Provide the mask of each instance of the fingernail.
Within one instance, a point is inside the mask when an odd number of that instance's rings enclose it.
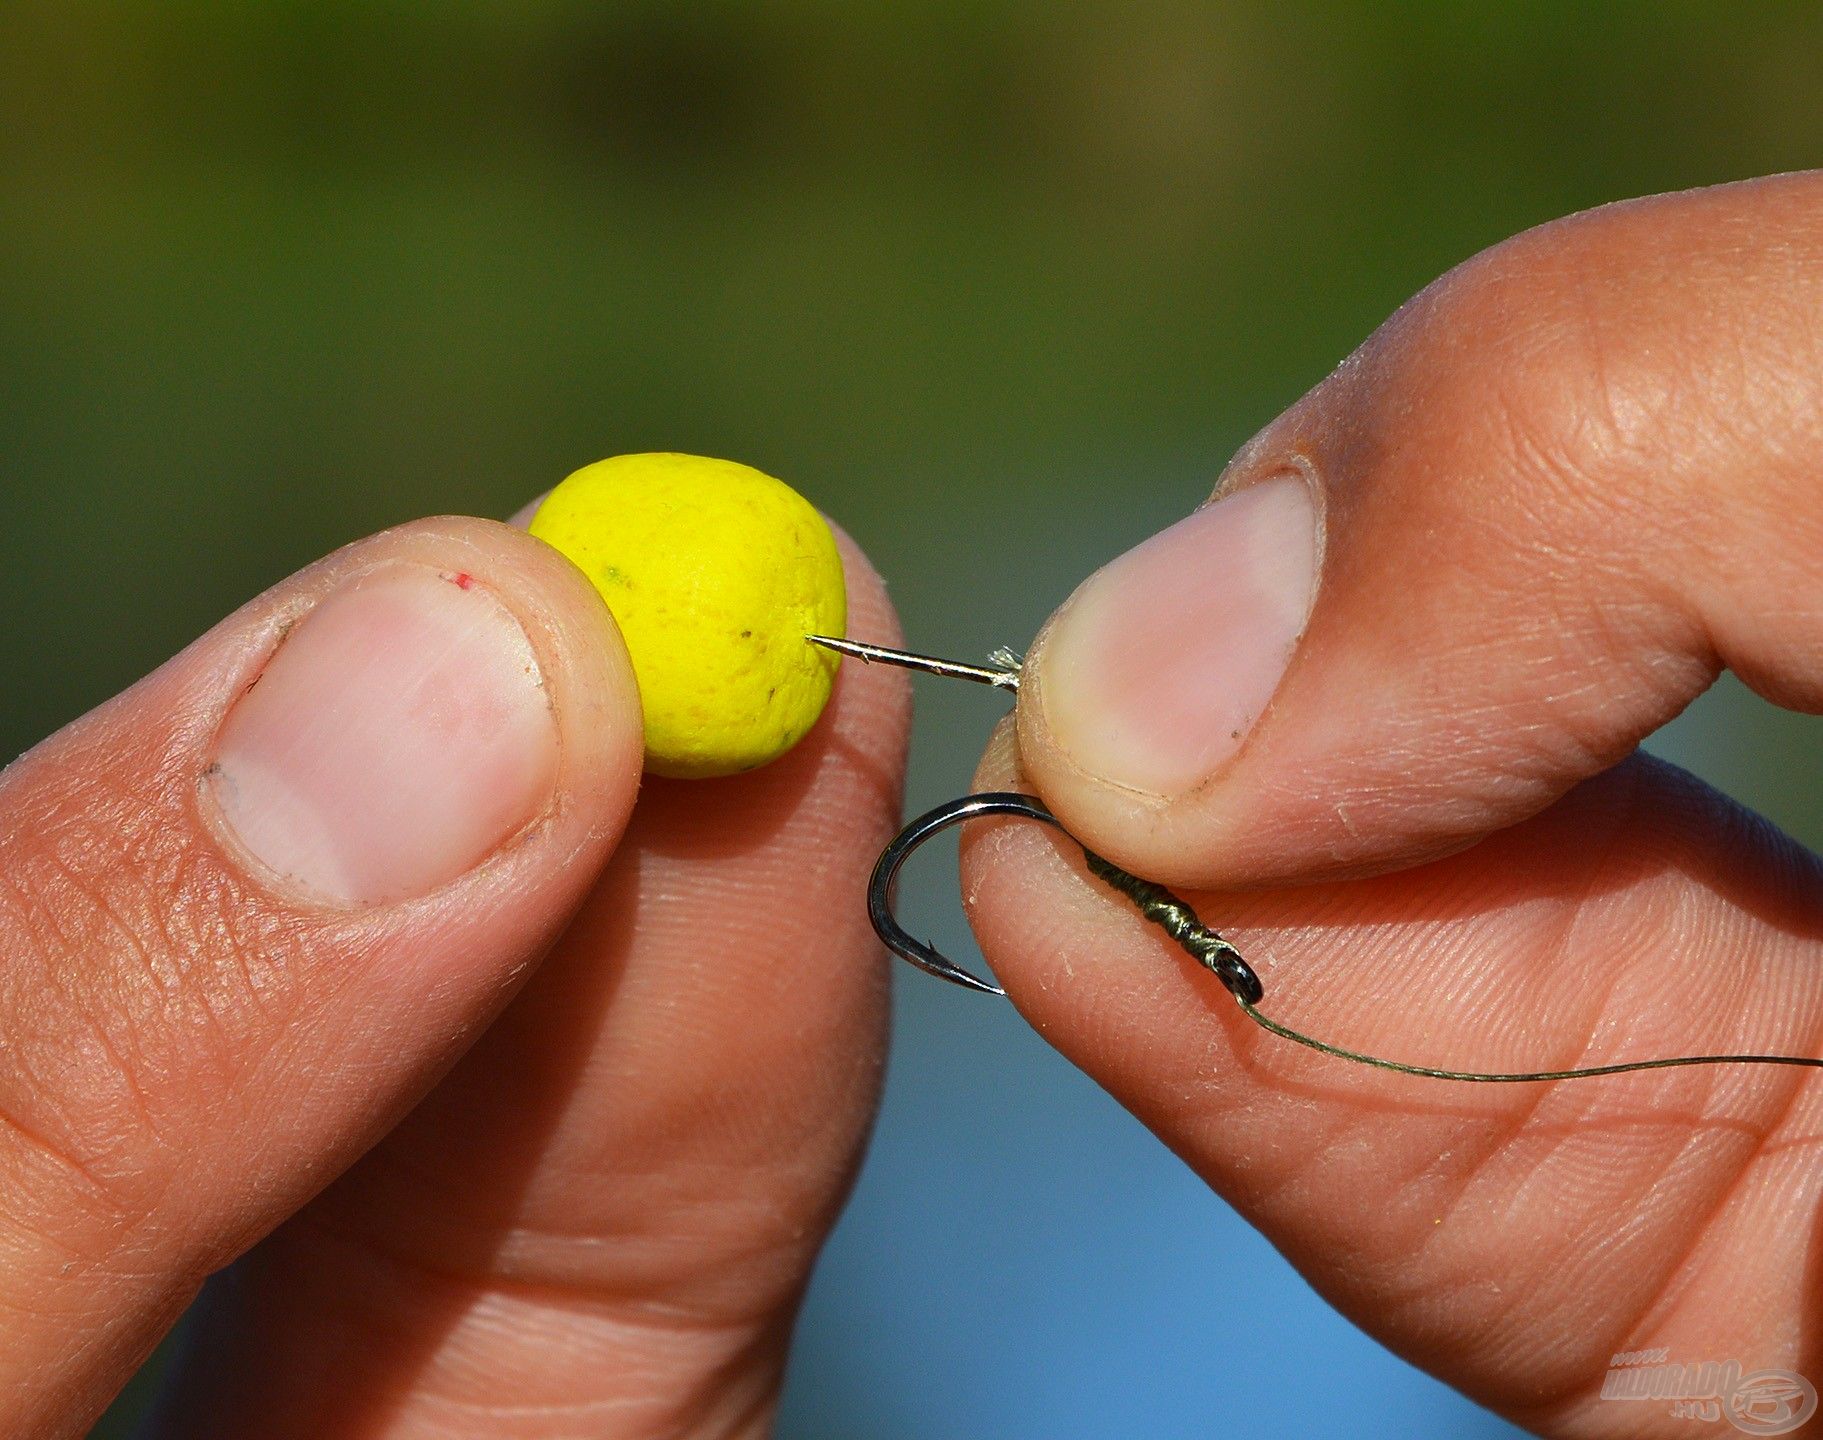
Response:
[[[283,880],[313,895],[341,902],[378,903],[426,894],[470,870],[545,808],[555,782],[559,739],[535,654],[523,629],[499,600],[465,574],[445,575],[424,566],[399,564],[354,578],[323,600],[295,626],[224,723],[208,786],[228,827],[251,855]]]
[[[1237,750],[1272,698],[1308,620],[1317,580],[1318,535],[1315,502],[1303,476],[1289,475],[1261,481],[1204,508],[1114,560],[1083,583],[1059,613],[1035,658],[1042,717],[1054,742],[1082,770],[1119,786],[1165,798],[1187,793],[1215,773]]]

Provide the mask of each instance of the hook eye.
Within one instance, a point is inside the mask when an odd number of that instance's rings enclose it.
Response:
[[[997,814],[1014,815],[1063,828],[1054,815],[1037,797],[1017,792],[988,792],[965,796],[932,809],[908,824],[882,851],[868,884],[869,918],[877,934],[895,955],[938,977],[973,990],[1001,996],[1006,993],[997,983],[982,979],[952,962],[934,947],[916,938],[900,925],[894,912],[898,874],[913,853],[940,831],[973,818]]]

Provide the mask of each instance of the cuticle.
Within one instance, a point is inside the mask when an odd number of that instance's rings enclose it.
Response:
[[[1291,450],[1277,455],[1269,462],[1257,468],[1230,466],[1223,471],[1209,497],[1198,506],[1199,510],[1234,495],[1251,486],[1275,479],[1295,476],[1303,479],[1312,491],[1320,516],[1322,509],[1320,495],[1322,489],[1318,468],[1310,456],[1301,451]]]

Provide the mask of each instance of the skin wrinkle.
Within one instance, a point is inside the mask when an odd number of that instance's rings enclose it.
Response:
[[[1517,1143],[1534,1124],[1540,1111],[1550,1100],[1549,1087],[1539,1085],[1514,1116],[1493,1125],[1487,1138],[1475,1147],[1480,1153],[1478,1159],[1465,1166],[1456,1185],[1445,1187],[1447,1193],[1435,1207],[1443,1225],[1434,1228],[1440,1241],[1450,1225],[1474,1199],[1477,1204],[1489,1181],[1484,1169]],[[1543,1068],[1569,1068],[1584,1064],[1597,1035],[1601,1011],[1596,1008],[1579,1047],[1560,1065],[1555,1058]],[[1548,1159],[1548,1153],[1529,1165],[1534,1171]],[[1573,922],[1565,926],[1564,935],[1573,929]],[[1507,1183],[1503,1175],[1502,1188]]]
[[[164,922],[148,897],[135,900],[131,908],[144,914],[143,924],[160,933],[156,945],[142,941],[134,918],[65,868],[71,892],[90,898],[109,923],[108,936],[125,943],[137,962],[138,971],[156,976],[161,967],[151,960],[160,947],[192,957],[184,986],[157,985],[149,992],[130,983],[117,994],[70,996],[70,1004],[91,1017],[86,1029],[111,1064],[123,1100],[139,1122],[136,1133],[150,1152],[175,1156],[182,1143],[168,1132],[150,1095],[185,1090],[205,1072],[216,1076],[222,1101],[185,1104],[185,1125],[220,1107],[228,1091],[254,1073],[283,1030],[275,1025],[251,1046],[241,1043],[250,1027],[246,1016],[273,1018],[272,1002],[255,979],[250,957],[256,950],[270,959],[283,956],[283,948],[251,945],[228,936],[225,920],[211,944],[193,944],[180,928]],[[131,1062],[115,1040],[115,1033],[128,1038],[148,1036],[164,1041],[174,1056],[170,1062],[155,1061],[140,1042],[138,1062]],[[213,1037],[213,1044],[199,1046],[196,1041],[204,1029]],[[97,967],[109,977],[119,973],[117,966]],[[196,982],[205,973],[210,983]]]
[[[731,1342],[726,1355],[706,1371],[676,1403],[710,1408],[729,1388],[720,1373],[754,1364],[749,1352],[769,1346],[763,1317],[729,1315],[713,1319],[700,1311],[693,1315],[680,1306],[643,1305],[637,1290],[621,1297],[598,1291],[591,1299],[573,1283],[555,1284],[507,1276],[495,1270],[479,1277],[448,1271],[376,1241],[373,1236],[353,1234],[331,1226],[321,1214],[312,1216],[311,1234],[381,1263],[377,1266],[356,1264],[351,1273],[387,1284],[421,1303],[426,1287],[470,1296],[478,1304],[494,1299],[531,1306],[533,1316],[588,1318],[594,1324],[606,1322],[621,1333],[635,1336],[661,1333],[713,1343],[718,1335]],[[651,1397],[625,1392],[617,1398],[592,1397],[580,1414],[613,1413],[637,1407]],[[463,1403],[441,1385],[427,1389],[420,1385],[412,1387],[416,1401],[435,1409]],[[677,1357],[653,1357],[654,1375],[665,1375],[664,1392],[675,1397]],[[769,1384],[758,1384],[749,1406],[755,1416],[769,1414],[775,1393]],[[708,1434],[687,1414],[665,1433]],[[448,1345],[439,1348],[427,1363],[442,1366],[452,1362]],[[476,1405],[473,1413],[488,1416],[512,1412],[510,1407]],[[794,1290],[787,1305],[794,1309],[800,1294]],[[737,1418],[736,1429],[751,1422]],[[628,1353],[640,1354],[637,1342]]]
[[[1592,267],[1585,256],[1569,267],[1574,320],[1579,324],[1581,339],[1580,351],[1587,363],[1586,425],[1600,415],[1609,443],[1605,453],[1621,452],[1639,455],[1642,443],[1662,451],[1663,438],[1653,432],[1653,425],[1664,417],[1674,397],[1662,394],[1657,405],[1644,404],[1635,391],[1642,367],[1628,366],[1629,385],[1622,387],[1615,379],[1611,355],[1615,349],[1624,349],[1624,339],[1617,345],[1606,324],[1605,297],[1597,298],[1596,288],[1606,289],[1606,273]]]
[[[1716,1093],[1732,1084],[1739,1085],[1738,1077],[1731,1082],[1729,1077],[1718,1075],[1708,1077],[1705,1087],[1709,1099],[1700,1109],[1706,1114],[1713,1110]],[[1661,1178],[1673,1172],[1681,1160],[1687,1156],[1694,1139],[1679,1150],[1679,1154],[1672,1157],[1661,1168]],[[1787,1108],[1802,1086],[1794,1080],[1788,1083],[1786,1102]],[[1611,999],[1603,1001],[1597,1013],[1610,1013],[1613,1008]],[[1573,936],[1573,930],[1564,935],[1561,944],[1568,945]],[[1717,1208],[1726,1204],[1726,1193],[1717,1200]],[[1571,1137],[1566,1136],[1558,1141],[1559,1146],[1568,1142]],[[1539,1161],[1540,1166],[1550,1158],[1548,1154]],[[1515,1135],[1524,1127],[1514,1126]],[[1586,905],[1587,896],[1579,906]]]
[[[48,1135],[33,1127],[6,1107],[0,1106],[0,1127],[21,1141],[28,1152],[51,1162],[54,1168],[75,1179],[84,1191],[96,1201],[111,1202],[111,1185],[91,1168],[91,1163],[81,1155],[59,1144]],[[54,1244],[60,1243],[55,1235],[43,1236]]]
[[[114,1106],[123,1104],[134,1119],[144,1124],[150,1119],[144,1097],[132,1079],[132,1072],[110,1042],[102,1026],[87,1018],[79,1019],[79,1030],[110,1059],[113,1084],[106,1086],[108,1114],[71,1117],[69,1106],[57,1099],[68,1082],[54,1083],[26,1068],[15,1068],[16,1084],[36,1096],[37,1107],[49,1105],[72,1135],[54,1140],[49,1131],[31,1123],[15,1106],[0,1105],[0,1122],[40,1153],[49,1156],[68,1174],[76,1176],[93,1199],[106,1205],[110,1214],[128,1227],[128,1233],[149,1217],[167,1183],[147,1176],[137,1162],[124,1166],[105,1164],[119,1143],[118,1126],[107,1124]],[[60,1021],[76,1008],[68,991],[60,991],[53,1013]],[[102,1143],[99,1132],[115,1132],[114,1143]],[[145,1185],[123,1186],[123,1179],[130,1175]],[[93,1086],[85,1087],[85,1099],[94,1099]],[[16,1043],[11,1052],[17,1060],[22,1051]],[[42,972],[46,981],[56,972]],[[61,1048],[67,1053],[67,1036]]]
[[[1796,1075],[1789,1079],[1772,1114],[1757,1129],[1751,1152],[1742,1163],[1731,1184],[1723,1188],[1707,1211],[1704,1222],[1690,1227],[1691,1239],[1671,1273],[1679,1274],[1693,1262],[1697,1253],[1713,1236],[1711,1221],[1728,1209],[1743,1190],[1764,1178],[1759,1167],[1768,1155],[1777,1152],[1779,1137],[1792,1123],[1800,1101],[1812,1098],[1810,1088]],[[1798,1047],[1794,1053],[1823,1054],[1823,1016],[1811,1023],[1807,1044]],[[1799,1143],[1823,1144],[1823,1135],[1808,1142]]]
[[[215,1045],[187,1058],[191,1073],[208,1084],[199,1111],[206,1123],[220,1115],[232,1090],[249,1077],[259,1075],[282,1044],[289,1024],[298,1018],[296,1005],[273,993],[276,987],[262,981],[246,946],[236,945],[226,925],[198,927],[191,945],[192,953],[222,953],[235,968],[236,995],[240,1002],[237,1025],[230,1025],[227,1006],[202,1001],[203,1020]],[[261,947],[260,954],[269,956],[281,946]]]
[[[1666,1287],[1672,1286],[1710,1232],[1708,1222],[1728,1208],[1740,1191],[1754,1180],[1753,1156],[1783,1125],[1805,1087],[1796,1076],[1784,1083],[1782,1100],[1772,1117],[1754,1125],[1760,1136],[1738,1170],[1725,1173],[1725,1182],[1704,1208],[1704,1219],[1694,1222],[1681,1220],[1670,1228],[1688,1231],[1689,1243],[1678,1253],[1668,1257],[1662,1267],[1666,1277],[1659,1288],[1640,1301],[1635,1318],[1620,1333],[1625,1337],[1618,1348],[1642,1348],[1647,1342],[1650,1312],[1663,1306]],[[1690,1158],[1708,1138],[1700,1120],[1715,1118],[1718,1091],[1742,1088],[1741,1079],[1720,1074],[1708,1077],[1704,1085],[1706,1097],[1683,1144],[1658,1166],[1658,1181],[1640,1188],[1650,1191],[1687,1170]],[[1601,1246],[1587,1242],[1581,1247],[1590,1253],[1599,1253]],[[1589,1225],[1599,1230],[1599,1222],[1591,1218]]]
[[[1553,494],[1601,499],[1602,505],[1623,505],[1638,521],[1653,518],[1653,509],[1636,502],[1626,487],[1589,488],[1589,471],[1618,468],[1623,455],[1647,470],[1669,450],[1662,424],[1670,414],[1684,414],[1675,394],[1662,394],[1650,406],[1637,396],[1640,384],[1664,375],[1663,365],[1629,365],[1626,386],[1614,380],[1612,354],[1632,347],[1633,318],[1618,328],[1605,319],[1613,298],[1591,294],[1591,262],[1572,247],[1545,260],[1520,301],[1521,328],[1497,321],[1492,327],[1498,352],[1508,352],[1504,365],[1490,366],[1496,385],[1508,385],[1501,376],[1542,370],[1551,377],[1549,386],[1527,385],[1501,389],[1492,413],[1503,418],[1516,460],[1530,458],[1531,486],[1512,488],[1520,499],[1543,481],[1554,481]],[[1490,307],[1505,321],[1511,320],[1511,303],[1497,290],[1489,297],[1489,272],[1499,276],[1500,266],[1489,266],[1489,258],[1509,248],[1504,246],[1466,264],[1434,286],[1442,305],[1464,311],[1463,328]],[[1568,310],[1582,342],[1565,340],[1566,330],[1527,321],[1531,293],[1550,293],[1566,280],[1572,296]],[[1590,426],[1596,411],[1607,417],[1602,444],[1590,445]],[[1448,314],[1412,327],[1430,335],[1451,325]],[[1459,384],[1471,394],[1482,381],[1473,372]],[[1569,372],[1582,378],[1576,386],[1563,379],[1566,357],[1573,357]],[[1397,320],[1388,328],[1404,336]]]
[[[644,1396],[631,1396],[567,1403],[507,1405],[440,1397],[432,1409],[441,1416],[432,1435],[453,1440],[472,1435],[499,1436],[499,1425],[536,1420],[537,1428],[523,1432],[543,1440],[592,1440],[602,1433],[602,1422],[637,1415],[650,1403]],[[745,1413],[732,1417],[727,1425],[712,1431],[705,1428],[709,1418],[701,1412],[678,1418],[659,1431],[645,1430],[657,1440],[673,1437],[708,1440],[717,1434],[742,1434],[761,1417],[771,1414],[772,1397],[756,1397]],[[560,1422],[567,1426],[560,1431],[550,1428]],[[486,1428],[474,1428],[477,1421]]]
[[[1635,1306],[1630,1320],[1617,1316],[1610,1332],[1618,1338],[1611,1350],[1651,1348],[1651,1342],[1662,1332],[1669,1318],[1653,1323],[1654,1314],[1671,1306],[1671,1290],[1709,1240],[1708,1227],[1751,1183],[1755,1174],[1754,1157],[1750,1155],[1703,1213],[1703,1219],[1688,1228],[1688,1240],[1665,1260],[1663,1281]],[[1545,1400],[1535,1411],[1519,1410],[1518,1416],[1535,1415],[1539,1422],[1555,1419],[1570,1420],[1591,1412],[1602,1401],[1598,1390],[1585,1385],[1581,1394],[1568,1393]],[[1804,1086],[1793,1084],[1768,1133],[1783,1123]],[[1668,1173],[1678,1157],[1667,1164],[1663,1173]]]
[[[1533,1125],[1538,1109],[1550,1099],[1550,1087],[1537,1087],[1538,1093],[1529,1097],[1524,1109],[1516,1115],[1497,1124],[1492,1137],[1476,1146],[1482,1157],[1464,1168],[1460,1184],[1444,1187],[1453,1192],[1440,1202],[1442,1226],[1413,1227],[1420,1237],[1429,1229],[1431,1245],[1419,1244],[1417,1255],[1445,1240],[1451,1223],[1468,1203],[1472,1192],[1481,1190],[1488,1181],[1483,1169],[1492,1157],[1509,1151],[1515,1140]],[[1411,1203],[1410,1189],[1422,1171],[1390,1186],[1414,1214],[1439,1207],[1438,1202],[1427,1201],[1422,1207]],[[1587,900],[1587,894],[1566,908],[1565,919],[1554,949],[1568,942],[1574,932],[1577,917]],[[1431,1301],[1435,1296],[1435,1281],[1414,1283],[1404,1301],[1409,1305],[1416,1296]],[[1595,1020],[1575,1056],[1563,1062],[1565,1066],[1583,1063],[1595,1038]],[[1380,1118],[1370,1112],[1357,1118],[1357,1130],[1376,1131]],[[1527,1303],[1528,1297],[1516,1295],[1502,1313],[1511,1314]],[[1399,1264],[1381,1268],[1395,1274],[1406,1273]],[[1534,1171],[1549,1159],[1548,1153],[1533,1164]],[[1558,1063],[1555,1057],[1547,1064],[1556,1069]],[[1396,1297],[1398,1286],[1387,1286]],[[1377,1141],[1370,1138],[1366,1143],[1372,1147]],[[1592,891],[1596,880],[1592,877],[1589,887]]]
[[[227,916],[242,913],[231,889],[218,895],[213,884],[216,866],[198,855],[185,827],[173,824],[164,804],[138,802],[129,807],[130,819],[117,813],[110,820],[110,839],[103,841],[80,811],[50,833],[53,839],[78,834],[79,853],[88,864],[64,858],[62,845],[41,845],[36,852],[68,882],[57,894],[70,897],[69,913],[98,912],[111,923],[99,931],[125,945],[138,961],[137,971],[157,981],[159,990],[200,1001],[219,1014],[216,998],[235,987],[195,987],[199,959],[212,957],[214,975],[225,965],[244,982],[238,993],[255,998],[264,988],[254,976],[250,956],[258,947],[237,943],[228,932]],[[59,939],[71,950],[95,946],[98,927],[83,925],[75,935],[66,929]],[[206,902],[218,908],[213,938],[200,927],[182,921]],[[136,862],[122,871],[114,859],[120,844],[138,852]],[[114,896],[123,879],[133,884],[123,906]],[[160,951],[172,958],[186,957],[181,971],[162,962]],[[88,879],[89,871],[109,877],[95,884]],[[158,856],[160,865],[147,865],[147,856]],[[174,892],[179,897],[174,910],[167,897]],[[53,901],[46,907],[54,913],[64,908]],[[184,885],[207,877],[212,883]],[[146,1011],[132,1018],[144,1022]],[[212,938],[219,943],[197,943]]]
[[[681,1303],[655,1303],[637,1288],[622,1293],[546,1278],[532,1278],[497,1270],[474,1274],[447,1268],[336,1224],[331,1217],[312,1215],[309,1235],[369,1263],[356,1265],[355,1273],[368,1274],[376,1270],[401,1292],[417,1296],[426,1284],[480,1298],[496,1293],[559,1316],[569,1314],[610,1321],[619,1316],[625,1328],[706,1337],[721,1333],[732,1335],[752,1329],[771,1315],[714,1315]]]
[[[1631,1252],[1655,1242],[1643,1218],[1625,1218],[1618,1231],[1598,1214],[1593,1214],[1566,1233],[1583,1259],[1573,1278],[1566,1274],[1553,1277],[1545,1294],[1514,1295],[1510,1304],[1495,1308],[1488,1338],[1495,1343],[1482,1347],[1482,1363],[1486,1364],[1501,1351],[1500,1337],[1505,1333],[1540,1334],[1542,1327],[1509,1326],[1497,1322],[1536,1309],[1548,1314],[1577,1315],[1589,1305],[1585,1298],[1591,1292],[1603,1293],[1611,1304],[1618,1287],[1604,1285],[1598,1277],[1603,1268],[1631,1276],[1637,1268],[1630,1260]],[[1565,1337],[1546,1348],[1559,1358],[1559,1367],[1573,1363],[1587,1371],[1587,1352],[1627,1348],[1622,1337],[1637,1328],[1637,1323],[1620,1328],[1620,1317],[1612,1317],[1605,1327],[1606,1338],[1598,1342],[1588,1337],[1586,1321],[1575,1325],[1558,1324],[1544,1333]],[[1636,1313],[1645,1313],[1661,1290],[1656,1287],[1643,1292],[1635,1304]],[[1675,1228],[1676,1216],[1660,1216],[1650,1231]],[[1564,1393],[1587,1390],[1588,1386],[1564,1384]],[[1585,1337],[1579,1341],[1567,1337],[1577,1334]],[[1536,1363],[1526,1368],[1536,1373]],[[1665,1166],[1677,1163],[1673,1156]]]
[[[52,907],[78,918],[75,933],[64,932],[72,953],[85,959],[99,951],[114,960],[123,952],[134,961],[116,1008],[130,1010],[124,1001],[144,989],[132,982],[136,976],[148,977],[162,996],[171,994],[170,971],[156,959],[156,951],[179,943],[180,937],[146,888],[133,881],[129,888],[107,878],[96,879],[56,850],[48,848],[38,854],[42,864],[61,885],[52,887],[63,903]],[[66,998],[80,1005],[91,997],[66,991]],[[113,968],[84,965],[81,973],[100,968],[112,978]],[[132,1071],[122,1060],[119,1067],[124,1078],[131,1079]],[[106,1027],[98,1023],[93,1028],[102,1033]]]
[[[1682,1224],[1689,1238],[1668,1258],[1663,1268],[1666,1277],[1622,1334],[1627,1336],[1650,1335],[1659,1327],[1653,1323],[1656,1311],[1676,1312],[1674,1293],[1683,1277],[1692,1271],[1700,1254],[1712,1240],[1714,1222],[1763,1179],[1756,1166],[1767,1139],[1784,1127],[1805,1087],[1792,1083],[1760,1131],[1737,1166],[1725,1171],[1729,1181],[1718,1187],[1694,1217]],[[1660,1184],[1678,1175],[1706,1138],[1702,1128],[1694,1126],[1684,1145],[1660,1167]],[[1645,1348],[1629,1342],[1619,1348]]]
[[[1477,1301],[1477,1311],[1484,1312],[1484,1328],[1488,1333],[1488,1343],[1470,1351],[1471,1356],[1477,1356],[1484,1365],[1495,1363],[1506,1347],[1506,1335],[1516,1332],[1527,1334],[1537,1334],[1537,1328],[1513,1324],[1513,1318],[1529,1307],[1535,1307],[1540,1300],[1538,1292],[1514,1292],[1507,1302],[1490,1308],[1486,1300]],[[1601,1345],[1605,1352],[1614,1349],[1631,1349],[1641,1343],[1637,1338],[1638,1327],[1636,1322],[1621,1334],[1631,1334],[1636,1338],[1630,1342],[1615,1341]],[[1582,1238],[1601,1233],[1608,1220],[1600,1218],[1590,1218],[1581,1233]],[[1661,1169],[1661,1174],[1669,1174],[1690,1150],[1690,1144],[1686,1146]],[[1564,1141],[1574,1137],[1563,1137],[1547,1156],[1541,1157],[1533,1167],[1533,1172],[1536,1176]],[[1459,1202],[1446,1212],[1444,1227],[1438,1227],[1442,1244],[1442,1231],[1449,1229],[1449,1222],[1456,1217],[1460,1208]],[[1535,1377],[1540,1370],[1534,1355],[1526,1364],[1526,1370],[1531,1378],[1528,1383],[1537,1383]],[[1593,1257],[1604,1249],[1599,1243],[1587,1243],[1581,1247],[1583,1253]],[[1566,1405],[1582,1398],[1581,1394],[1571,1394],[1567,1388],[1562,1399]],[[1656,1291],[1641,1302],[1641,1313],[1647,1310],[1655,1301]],[[1557,1303],[1544,1298],[1544,1309],[1549,1312],[1557,1310]],[[1482,1295],[1482,1288],[1469,1280],[1467,1291]],[[1551,1396],[1550,1405],[1559,1405],[1559,1396]],[[1422,1294],[1431,1294],[1429,1287],[1417,1287]],[[1566,1356],[1566,1363],[1576,1360],[1575,1356]],[[1581,1391],[1587,1387],[1570,1387],[1576,1391]],[[1477,1270],[1470,1269],[1468,1274],[1477,1274]],[[1392,1291],[1396,1291],[1396,1287],[1388,1287]],[[1718,1203],[1727,1203],[1725,1198]],[[1494,1294],[1505,1294],[1501,1290]]]
[[[37,852],[41,882],[55,899],[46,901],[46,908],[65,917],[63,937],[73,941],[71,955],[86,959],[90,952],[103,951],[112,959],[123,955],[132,959],[138,973],[158,978],[158,967],[152,959],[151,945],[115,904],[108,880],[93,881],[76,863],[49,846]],[[155,932],[160,921],[151,920]],[[168,942],[168,936],[153,937]]]

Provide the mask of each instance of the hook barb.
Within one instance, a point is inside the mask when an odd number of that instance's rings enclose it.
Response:
[[[882,851],[873,869],[868,888],[869,918],[878,936],[894,954],[933,975],[978,992],[1004,996],[1005,989],[954,964],[936,948],[914,937],[899,923],[894,912],[898,874],[916,850],[941,831],[966,820],[992,814],[1013,814],[1058,825],[1050,810],[1034,797],[1014,792],[990,792],[966,796],[941,805],[909,822]]]

